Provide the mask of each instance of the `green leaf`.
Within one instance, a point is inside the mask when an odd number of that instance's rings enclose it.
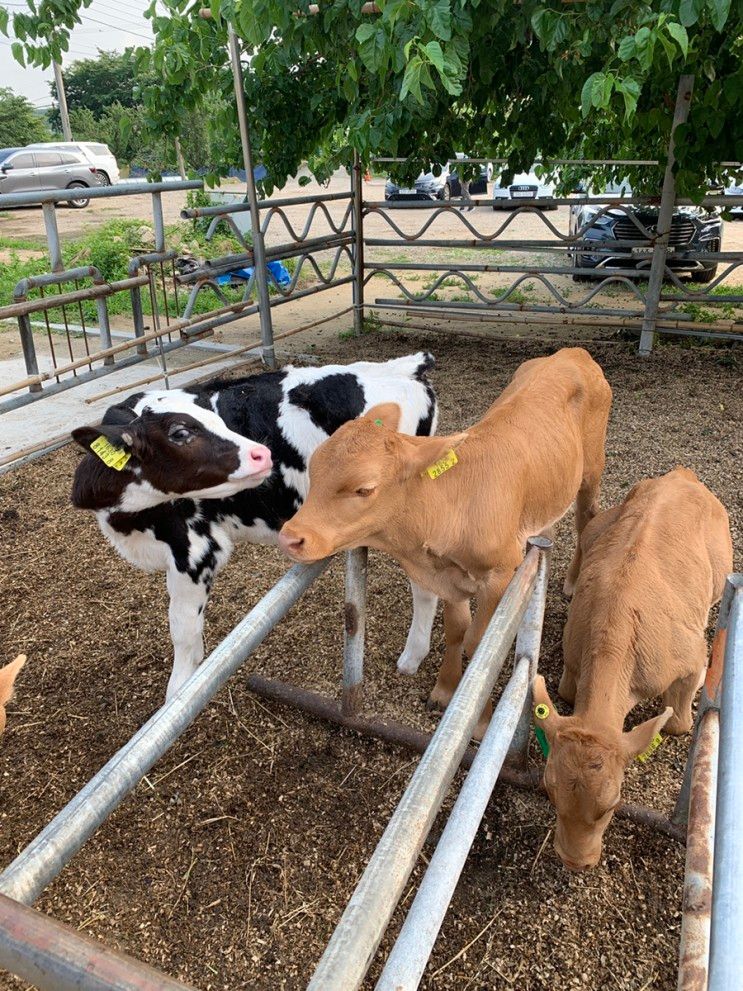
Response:
[[[688,34],[685,27],[681,24],[670,22],[668,25],[668,31],[671,36],[677,43],[683,54],[684,58],[686,58],[688,54]]]
[[[620,43],[618,49],[618,57],[623,61],[628,61],[635,55],[636,49],[635,39],[634,36],[625,36]]]
[[[365,44],[373,37],[376,32],[376,25],[368,22],[363,23],[357,28],[355,36],[357,41],[361,44]]]
[[[400,94],[400,101],[404,100],[410,92],[419,104],[423,104],[423,100],[421,92],[421,72],[423,65],[421,58],[417,56],[410,61],[406,67],[402,82]]]
[[[443,77],[445,73],[444,60],[444,55],[439,41],[431,41],[424,46],[424,50],[428,56],[431,62]]]
[[[7,9],[3,7],[0,7],[0,32],[7,36],[8,32],[8,23],[9,15]]]
[[[681,0],[679,11],[679,19],[682,25],[689,27],[696,23],[700,16],[704,6],[704,0]]]
[[[14,58],[19,62],[21,66],[25,67],[25,62],[23,49],[22,45],[18,42],[13,42],[11,46],[11,50]]]
[[[710,11],[710,17],[713,25],[717,31],[722,31],[728,18],[730,9],[730,0],[708,0],[707,6]]]
[[[595,72],[588,77],[585,82],[581,92],[581,108],[583,117],[587,116],[593,101],[592,99],[594,86],[598,81],[603,85],[603,73]]]
[[[449,41],[452,35],[451,28],[451,12],[449,0],[435,0],[428,7],[428,23],[433,33],[442,41]]]
[[[635,112],[641,89],[639,82],[631,77],[623,80],[617,80],[615,86],[616,90],[621,93],[624,99],[625,107],[625,121],[629,119]]]

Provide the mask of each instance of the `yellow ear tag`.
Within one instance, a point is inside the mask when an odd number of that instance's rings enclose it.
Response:
[[[131,458],[131,453],[122,448],[114,446],[105,436],[101,435],[94,440],[90,445],[90,450],[94,452],[107,466],[119,471],[123,469]]]
[[[660,733],[656,733],[653,737],[648,747],[641,753],[637,755],[636,759],[642,763],[646,763],[662,743],[663,739]]]
[[[458,460],[454,450],[450,450],[445,456],[430,466],[422,473],[421,477],[428,475],[431,479],[435,479],[458,463]]]
[[[540,720],[544,720],[548,718],[550,711],[549,706],[544,703],[540,703],[535,706],[534,712],[535,718]]]

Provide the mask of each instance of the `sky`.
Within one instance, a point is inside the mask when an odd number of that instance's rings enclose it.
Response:
[[[76,60],[95,57],[99,48],[109,51],[122,51],[126,48],[147,44],[152,37],[149,21],[144,18],[144,11],[149,5],[149,0],[93,0],[90,6],[81,12],[82,23],[72,31],[70,38],[70,48],[63,66]],[[32,68],[24,69],[16,62],[11,53],[12,25],[11,20],[9,39],[0,34],[0,86],[5,86],[26,97],[38,108],[51,106],[52,100],[49,87],[53,74],[51,68],[47,71]],[[11,13],[27,9],[23,0],[0,0],[0,5]]]

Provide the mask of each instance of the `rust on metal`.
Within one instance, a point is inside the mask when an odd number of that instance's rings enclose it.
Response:
[[[358,631],[358,609],[353,603],[347,602],[344,605],[344,624],[345,632],[350,636],[354,636]]]
[[[343,688],[341,704],[341,715],[344,717],[354,717],[360,711],[363,699],[363,684],[359,683],[347,688]]]

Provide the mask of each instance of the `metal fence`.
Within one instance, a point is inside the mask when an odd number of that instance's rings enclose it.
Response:
[[[515,574],[435,733],[431,737],[402,724],[363,717],[363,666],[366,599],[366,550],[347,553],[344,657],[341,702],[255,675],[247,680],[251,690],[362,733],[410,747],[424,754],[387,826],[308,985],[308,991],[351,991],[362,984],[458,768],[470,769],[377,983],[377,991],[413,991],[419,984],[496,781],[533,789],[541,776],[524,772],[532,705],[530,687],[538,662],[551,544],[546,538],[532,538],[526,557]],[[172,989],[185,987],[28,908],[126,797],[329,564],[325,561],[311,566],[294,566],[213,652],[176,695],[157,712],[0,875],[0,965],[42,989]],[[720,991],[741,985],[743,970],[737,951],[743,932],[736,880],[743,847],[738,822],[742,807],[740,776],[735,774],[743,656],[743,575],[728,578],[710,667],[673,823],[652,810],[625,805],[616,814],[649,825],[680,841],[688,834],[679,984],[680,991]],[[514,666],[479,749],[467,747],[473,731],[516,638]]]

